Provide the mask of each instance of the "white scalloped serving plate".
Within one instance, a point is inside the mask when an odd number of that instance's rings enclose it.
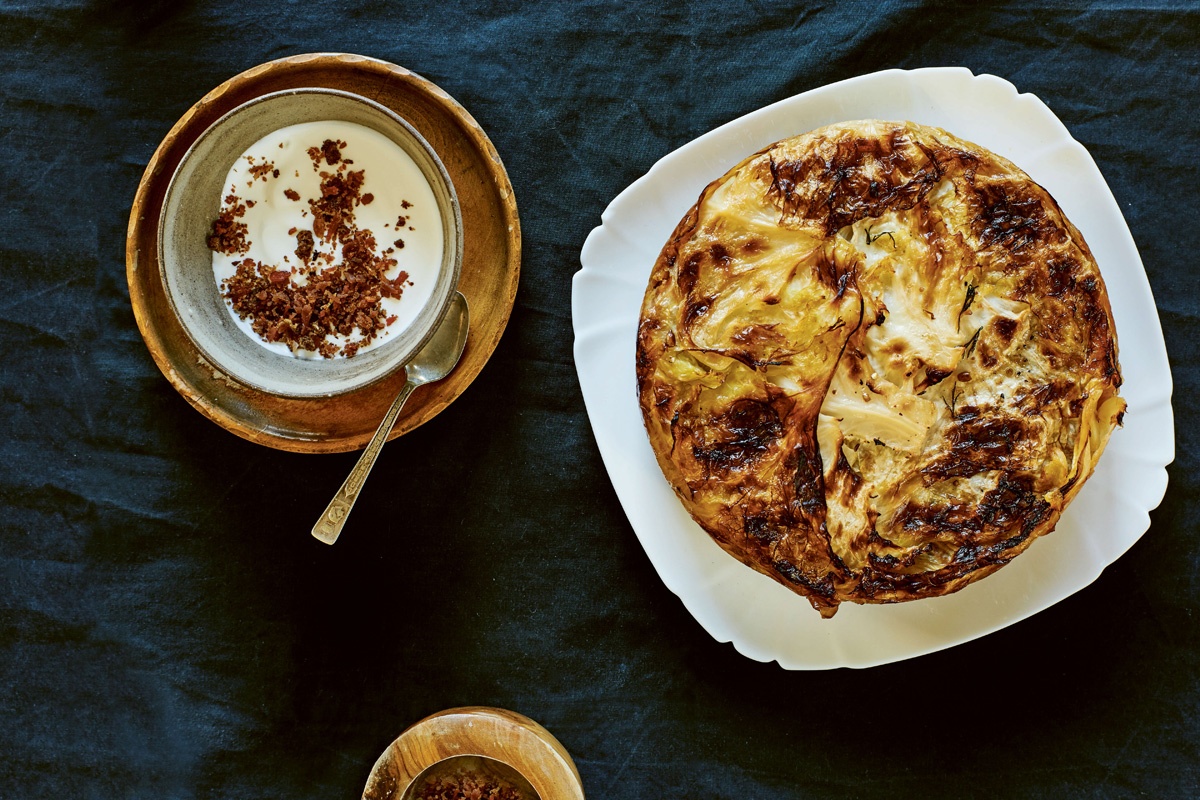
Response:
[[[1174,451],[1172,382],[1160,323],[1144,268],[1122,213],[1092,158],[1041,100],[992,75],[975,76],[963,68],[932,68],[911,71],[891,70],[842,81],[776,103],[717,128],[667,155],[611,202],[581,250],[582,269],[573,278],[574,353],[585,404],[607,471],[634,531],[665,584],[712,636],[758,661],[776,660],[787,669],[866,667],[906,659],[966,642],[1035,614],[1090,584],[1149,528],[1149,512],[1162,500]],[[634,366],[635,336],[642,298],[653,263],[671,231],[707,185],[745,157],[774,142],[831,123],[862,118],[901,119],[941,127],[1010,159],[1050,191],[1090,244],[1109,290],[1118,336],[1128,411],[1096,470],[1053,532],[997,573],[950,596],[894,605],[858,606],[844,603],[835,618],[824,621],[801,597],[725,554],[684,510],[661,473],[646,436],[637,402]]]

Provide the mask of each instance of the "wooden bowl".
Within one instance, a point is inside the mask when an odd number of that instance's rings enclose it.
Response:
[[[418,722],[398,737],[378,759],[372,770],[363,793],[363,800],[400,800],[424,770],[445,761],[465,756],[475,756],[500,762],[520,775],[537,794],[539,800],[584,800],[582,784],[575,764],[566,750],[550,732],[529,718],[511,711],[485,707],[462,707],[437,713]]]
[[[516,204],[504,165],[484,132],[468,112],[439,87],[399,66],[351,54],[308,54],[268,62],[228,80],[206,95],[177,122],[152,156],[135,195],[127,236],[127,275],[134,314],[151,355],[168,380],[193,407],[224,428],[250,441],[294,452],[336,452],[360,449],[370,438],[406,379],[402,370],[356,391],[329,397],[284,397],[262,392],[217,370],[188,337],[169,303],[159,277],[158,240],[159,218],[168,182],[188,149],[221,116],[256,97],[289,89],[312,87],[342,90],[375,101],[407,120],[438,154],[457,192],[463,225],[462,269],[458,287],[472,308],[470,332],[463,358],[449,378],[416,391],[390,434],[393,439],[425,423],[452,402],[473,380],[496,348],[511,313],[519,277],[521,238]]]

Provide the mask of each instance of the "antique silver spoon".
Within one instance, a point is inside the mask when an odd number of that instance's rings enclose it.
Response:
[[[407,381],[349,475],[312,530],[312,536],[330,545],[336,541],[351,510],[408,397],[418,386],[444,379],[457,365],[466,344],[469,324],[469,311],[466,299],[461,293],[455,291],[444,319],[432,337],[406,367]]]

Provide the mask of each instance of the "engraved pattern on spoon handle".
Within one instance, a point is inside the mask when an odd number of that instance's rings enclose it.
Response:
[[[392,404],[377,430],[346,479],[312,530],[313,536],[328,544],[333,544],[338,537],[351,510],[407,399],[419,384],[410,379]]]

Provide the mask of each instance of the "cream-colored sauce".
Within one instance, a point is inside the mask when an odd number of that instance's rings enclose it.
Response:
[[[413,159],[391,140],[377,131],[349,122],[331,120],[298,124],[277,130],[255,143],[235,161],[226,178],[224,195],[232,194],[254,204],[239,221],[247,225],[248,253],[213,253],[212,266],[217,285],[235,274],[235,263],[247,257],[283,269],[302,265],[296,254],[297,238],[289,230],[312,230],[312,217],[307,200],[320,197],[321,170],[332,172],[337,168],[322,161],[316,169],[307,151],[311,147],[320,147],[325,140],[344,141],[341,156],[354,162],[347,169],[364,171],[363,195],[372,194],[373,202],[355,208],[356,228],[374,232],[377,256],[401,238],[405,245],[390,255],[399,262],[387,274],[388,279],[406,271],[410,278],[401,298],[381,298],[384,314],[397,319],[359,349],[360,353],[384,343],[410,325],[431,297],[442,262],[444,247],[442,219],[433,191]],[[312,351],[292,352],[284,342],[268,343],[252,330],[249,320],[240,319],[227,300],[226,305],[237,326],[255,341],[275,353],[303,358],[320,358]],[[254,179],[250,171],[254,165],[269,162],[278,173]],[[361,339],[358,328],[348,337],[327,337],[339,346]],[[339,249],[330,268],[337,268],[342,261]],[[287,198],[286,189],[300,194],[299,201]],[[400,216],[406,218],[403,228],[396,225]],[[329,246],[318,241],[318,249],[327,251]]]

